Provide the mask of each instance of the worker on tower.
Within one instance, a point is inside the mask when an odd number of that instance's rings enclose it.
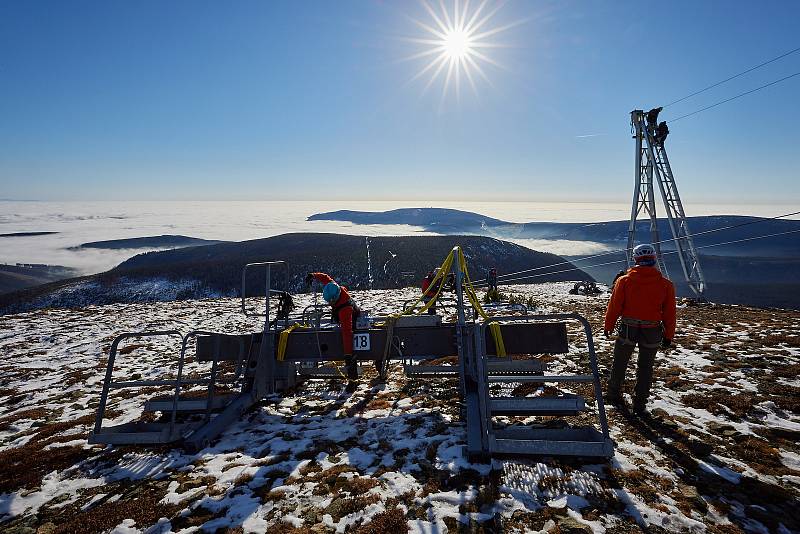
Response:
[[[663,145],[669,133],[669,129],[666,121],[662,121],[658,126],[656,133],[656,142],[663,147]]]
[[[440,279],[435,286],[432,287],[433,280],[441,269],[437,267],[436,269],[429,271],[423,280],[421,286],[423,293],[423,301],[426,305],[435,297],[439,287],[443,283],[444,279]],[[436,303],[434,302],[428,309],[428,315],[436,315]]]
[[[614,348],[614,355],[611,375],[608,385],[608,402],[619,406],[623,403],[621,391],[626,368],[635,348],[639,346],[637,377],[633,401],[634,413],[644,414],[652,383],[654,360],[659,347],[666,349],[670,346],[675,333],[676,323],[676,313],[675,290],[672,282],[665,278],[656,267],[656,253],[653,245],[641,244],[634,248],[633,255],[636,265],[616,280],[605,316],[604,330],[606,337],[610,337],[617,321],[621,317]]]
[[[662,111],[663,107],[652,108],[646,115],[647,125],[651,135],[655,135],[657,130],[658,118],[659,113]]]
[[[316,272],[309,272],[305,278],[306,285],[310,287],[315,279],[323,285],[323,299],[332,306],[332,319],[341,326],[342,343],[348,378],[352,380],[358,378],[358,370],[353,354],[353,332],[357,318],[360,316],[360,310],[351,297],[346,287],[340,285],[326,273]]]

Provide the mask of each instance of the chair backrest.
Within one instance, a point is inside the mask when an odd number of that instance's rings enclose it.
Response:
[[[457,355],[456,325],[447,324],[439,326],[396,326],[393,333],[395,340],[389,358],[436,358]],[[545,322],[501,324],[501,330],[507,355],[522,354],[529,355],[567,353],[569,349],[566,324],[562,322]],[[343,359],[343,354],[340,329],[323,330],[296,330],[289,334],[284,360],[292,361],[326,361]],[[220,338],[220,361],[235,360],[238,356],[240,339],[244,338],[245,343],[251,346],[251,355],[260,343],[261,333],[254,334],[198,336],[196,353],[199,361],[212,361],[215,339]],[[386,345],[386,330],[373,328],[368,330],[355,330],[356,334],[370,334],[370,350],[358,351],[353,355],[358,359],[367,360],[381,358]],[[486,350],[488,355],[497,355],[493,337],[487,331]],[[397,350],[397,346],[402,347],[402,354]]]

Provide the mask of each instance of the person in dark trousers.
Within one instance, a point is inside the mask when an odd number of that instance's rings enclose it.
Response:
[[[488,281],[488,291],[493,291],[491,290],[498,291],[497,280],[497,272],[496,268],[491,268],[488,273],[487,279]]]
[[[306,277],[306,285],[310,287],[315,279],[323,285],[323,298],[332,308],[332,319],[341,326],[342,343],[348,378],[352,380],[358,378],[358,369],[353,353],[353,332],[357,318],[360,316],[360,310],[351,297],[346,287],[340,285],[326,273],[316,272],[309,272]]]
[[[438,272],[439,268],[429,271],[423,280],[421,286],[423,293],[423,300],[424,304],[428,304],[433,297],[435,297],[439,286],[443,283],[443,280],[439,280],[436,285],[437,286],[432,287],[433,280]],[[436,315],[436,304],[435,302],[428,308],[427,313],[430,315]]]
[[[659,113],[663,110],[662,106],[657,108],[654,108],[647,112],[646,117],[647,125],[651,135],[656,135],[657,130],[658,118]]]
[[[620,270],[615,276],[615,277],[612,282],[611,287],[613,291],[613,289],[614,285],[615,286],[618,279],[626,274],[626,270]]]
[[[656,142],[663,147],[665,141],[669,133],[669,129],[666,121],[662,121],[658,126],[656,133]]]
[[[656,252],[652,245],[645,244],[634,247],[633,254],[636,265],[616,280],[605,316],[604,330],[606,337],[611,337],[617,320],[621,317],[614,348],[612,371],[608,384],[607,400],[618,406],[622,405],[622,395],[621,391],[626,369],[635,348],[639,347],[637,377],[633,399],[633,411],[638,414],[644,414],[652,383],[654,362],[659,347],[668,348],[675,334],[676,322],[675,290],[672,282],[665,278],[656,267]]]

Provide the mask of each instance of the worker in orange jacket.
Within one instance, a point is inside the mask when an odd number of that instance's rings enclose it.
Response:
[[[346,287],[340,285],[326,273],[316,272],[309,272],[306,278],[306,285],[310,286],[315,279],[323,285],[323,299],[332,306],[332,320],[341,325],[341,331],[343,350],[348,375],[348,379],[358,379],[357,365],[353,355],[353,332],[356,320],[360,315],[360,310],[351,297]]]
[[[423,280],[421,286],[423,294],[423,303],[426,305],[435,297],[439,287],[445,280],[441,279],[437,282],[437,285],[432,287],[432,283],[439,271],[439,267],[434,270],[429,271]],[[434,302],[428,309],[428,315],[436,315],[436,303]]]
[[[613,404],[622,405],[621,389],[626,369],[635,348],[639,346],[637,377],[633,400],[634,413],[644,413],[652,383],[655,357],[659,347],[668,348],[671,344],[676,329],[676,313],[675,290],[672,282],[665,278],[656,267],[656,253],[653,245],[643,244],[634,248],[633,255],[636,265],[617,279],[605,315],[604,332],[607,337],[611,336],[617,321],[621,317],[614,348],[614,355],[611,375],[608,385],[608,401]]]

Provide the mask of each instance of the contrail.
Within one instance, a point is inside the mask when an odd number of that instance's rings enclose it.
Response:
[[[607,135],[604,133],[595,133],[594,134],[590,134],[578,135],[574,137],[576,138],[587,138],[601,136]]]

